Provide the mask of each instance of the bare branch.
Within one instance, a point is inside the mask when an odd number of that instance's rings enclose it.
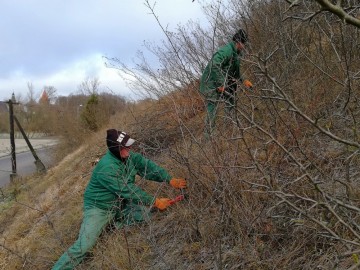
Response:
[[[339,4],[339,3],[336,5],[332,4],[330,1],[326,0],[314,0],[321,5],[323,9],[328,11],[334,14],[344,21],[359,28],[360,28],[360,20],[352,16],[351,16],[343,10]]]

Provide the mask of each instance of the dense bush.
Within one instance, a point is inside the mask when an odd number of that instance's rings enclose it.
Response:
[[[151,67],[146,61],[138,63],[136,70],[112,61],[133,77],[133,87],[144,90],[149,99],[133,104],[129,104],[123,112],[112,116],[108,126],[129,131],[137,141],[138,149],[170,171],[172,175],[185,177],[189,180],[188,200],[175,205],[166,212],[156,213],[149,223],[116,231],[106,231],[94,250],[91,259],[81,264],[80,269],[336,269],[356,269],[359,265],[360,227],[359,115],[360,33],[356,25],[346,24],[331,12],[321,10],[317,2],[330,3],[323,1],[288,1],[274,0],[228,1],[225,6],[216,1],[205,8],[213,28],[205,30],[194,22],[174,32],[165,31],[167,39],[161,47],[147,46],[159,59],[162,68]],[[63,162],[62,166],[43,182],[44,187],[38,184],[27,184],[21,194],[23,200],[1,216],[5,236],[0,255],[8,269],[25,266],[30,269],[48,268],[75,239],[81,218],[81,196],[91,171],[93,161],[104,153],[104,128],[89,139],[89,146]],[[217,129],[213,137],[207,140],[203,137],[204,113],[202,97],[197,93],[199,76],[214,50],[226,41],[239,26],[245,27],[251,37],[248,52],[243,58],[243,72],[256,85],[251,93],[239,87],[237,105],[233,115],[220,114]],[[172,197],[177,195],[176,191],[139,179],[138,184],[153,194]],[[354,1],[342,1],[342,9],[356,18],[360,9]],[[25,192],[42,191],[42,198]],[[24,216],[29,209],[34,211]]]

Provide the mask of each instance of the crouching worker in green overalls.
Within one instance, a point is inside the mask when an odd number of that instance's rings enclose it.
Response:
[[[168,182],[172,187],[181,189],[186,187],[187,183],[185,179],[172,178],[167,171],[148,159],[137,153],[131,151],[131,147],[135,141],[127,133],[112,129],[108,130],[106,139],[108,150],[106,154],[100,159],[93,171],[90,181],[87,186],[84,195],[84,200],[83,219],[78,238],[72,246],[64,253],[53,267],[53,269],[72,269],[82,261],[86,255],[95,244],[101,233],[108,224],[115,221],[118,228],[124,226],[144,221],[149,219],[151,205],[163,211],[170,205],[170,199],[166,198],[155,198],[147,193],[135,184],[135,176],[138,175],[146,179],[159,182]]]

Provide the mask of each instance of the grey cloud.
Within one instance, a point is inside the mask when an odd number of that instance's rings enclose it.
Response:
[[[42,81],[47,76],[51,76],[66,69],[75,63],[96,54],[100,54],[109,57],[115,57],[126,63],[131,63],[136,56],[136,51],[142,49],[143,40],[159,42],[164,36],[153,17],[145,7],[142,0],[133,0],[129,1],[119,0],[32,0],[12,0],[10,1],[2,1],[0,11],[1,22],[0,27],[0,81],[4,83],[0,87],[0,92],[6,91],[3,86],[16,86],[20,83],[26,91],[26,81]],[[189,8],[197,7],[191,1],[175,0],[156,0],[160,18],[166,26],[171,22],[172,26],[176,25],[187,16],[191,15]],[[86,71],[89,76],[96,73],[96,68],[90,68]],[[73,88],[81,82],[75,82]]]
[[[139,29],[148,28],[147,17],[132,14],[130,6],[118,3],[124,1],[104,1],[105,6],[97,8],[92,8],[93,4],[99,5],[99,1],[76,1],[70,5],[63,4],[63,1],[35,1],[35,6],[26,1],[24,5],[8,5],[1,9],[0,16],[5,23],[0,26],[1,37],[8,42],[0,45],[0,77],[4,78],[14,70],[21,69],[24,73],[35,75],[47,73],[51,74],[54,70],[63,68],[66,63],[88,55],[92,53],[99,53],[114,56],[123,54],[127,56],[134,53],[134,46],[139,48],[144,37],[135,34]],[[145,29],[144,33],[151,35],[150,29]]]

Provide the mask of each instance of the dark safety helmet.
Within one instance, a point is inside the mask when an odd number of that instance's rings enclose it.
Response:
[[[233,41],[236,42],[240,42],[244,44],[248,41],[248,37],[246,32],[244,31],[246,30],[240,29],[239,29],[235,35],[233,37]]]

